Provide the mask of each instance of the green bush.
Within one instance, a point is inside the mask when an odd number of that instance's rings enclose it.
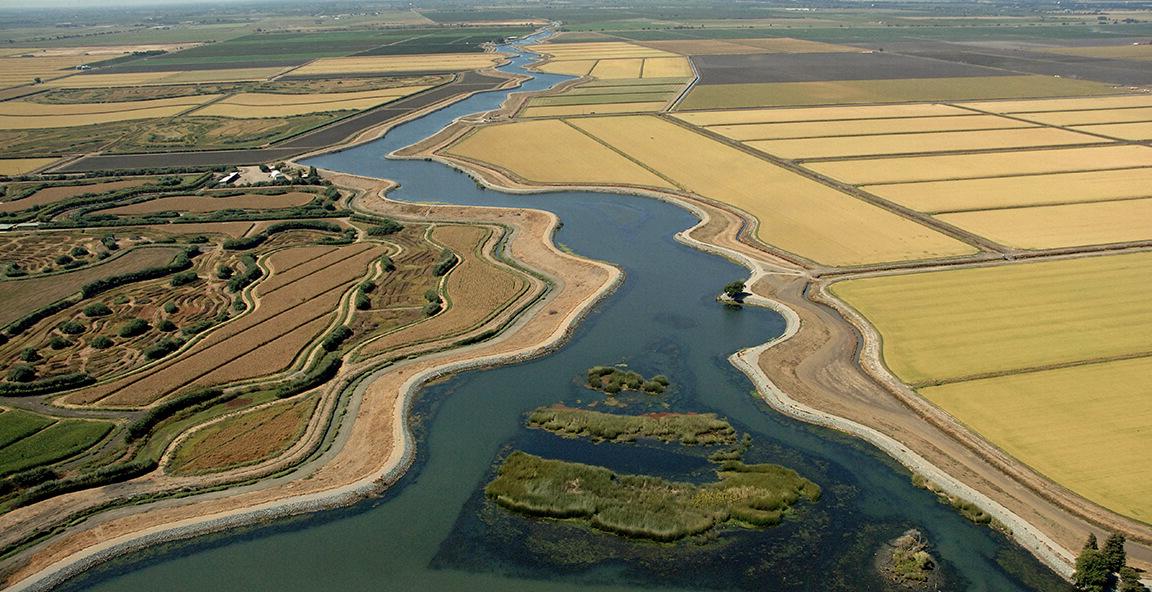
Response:
[[[120,338],[132,338],[143,334],[150,330],[151,326],[146,320],[137,318],[129,320],[121,325],[117,333]]]
[[[444,275],[454,267],[458,260],[457,256],[449,250],[444,250],[433,270],[433,274],[438,277]]]
[[[382,219],[377,225],[368,229],[367,234],[371,236],[383,236],[393,234],[402,230],[403,230],[404,226],[396,221],[389,219]]]
[[[56,257],[54,261],[58,265],[67,265],[74,262],[74,260],[71,256],[64,254],[65,255],[60,255]]]
[[[83,309],[83,314],[90,318],[105,316],[112,314],[112,310],[103,302],[94,302],[87,305]]]
[[[174,314],[179,311],[179,307],[174,302],[170,301],[163,304],[163,311],[168,314]]]
[[[59,328],[64,334],[75,335],[83,333],[86,329],[84,325],[74,320],[70,320],[61,324]]]
[[[223,280],[228,280],[232,278],[235,272],[234,268],[228,265],[220,265],[216,272],[216,278]]]
[[[80,257],[85,257],[91,254],[85,247],[81,246],[75,246],[70,250],[70,255],[75,258]]]
[[[434,316],[442,310],[442,306],[440,302],[430,302],[425,305],[422,310],[424,316],[429,317]]]
[[[251,237],[247,237],[225,240],[222,247],[227,250],[249,250],[259,246],[265,242],[268,238],[265,234],[259,234]]]
[[[175,274],[171,279],[169,284],[173,287],[177,287],[187,285],[196,282],[200,277],[193,271],[186,271]]]
[[[214,324],[210,321],[199,321],[182,329],[181,333],[187,336],[195,335],[207,330]]]
[[[31,347],[23,348],[18,356],[21,361],[28,362],[33,362],[40,361],[42,358],[36,349]]]
[[[171,332],[177,330],[178,327],[171,320],[167,319],[163,319],[158,323],[157,327],[160,331],[165,332]]]
[[[372,301],[370,297],[362,292],[358,292],[355,297],[355,308],[359,310],[366,310],[372,308]]]
[[[61,350],[71,346],[73,342],[63,337],[56,335],[54,335],[50,338],[49,345],[53,350]]]
[[[27,381],[18,383],[0,384],[0,396],[28,396],[56,392],[89,385],[95,383],[95,379],[85,373],[76,373],[56,376],[33,382]]]
[[[96,349],[106,349],[113,346],[114,342],[110,338],[106,336],[101,335],[95,337],[88,342],[90,346]]]
[[[176,351],[183,346],[184,342],[177,339],[167,338],[159,342],[144,349],[143,354],[148,360],[154,360],[162,358]]]
[[[341,325],[323,340],[322,346],[325,350],[330,352],[338,350],[343,343],[353,334],[352,330],[346,326]]]
[[[33,381],[36,377],[35,369],[31,366],[26,364],[16,364],[10,368],[7,379],[12,382],[23,383],[27,383]]]

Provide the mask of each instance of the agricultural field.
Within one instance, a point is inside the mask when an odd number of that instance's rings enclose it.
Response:
[[[287,68],[275,67],[273,68],[244,68],[221,70],[141,72],[125,73],[105,73],[81,74],[47,82],[45,86],[52,89],[118,88],[129,86],[160,86],[188,84],[263,81],[284,72]]]
[[[689,77],[695,75],[687,59],[673,53],[624,42],[592,42],[584,43],[550,44],[527,46],[530,50],[550,56],[551,60],[537,67],[542,72],[583,76],[604,80]]]
[[[861,49],[853,47],[785,37],[775,38],[719,39],[712,40],[694,39],[659,41],[641,41],[641,45],[677,54],[690,56],[711,55],[768,54],[781,53],[785,54],[798,53],[859,53]]]
[[[1007,246],[1025,249],[1045,249],[1145,241],[1152,240],[1152,199],[1134,199],[1117,201],[1069,204],[948,213],[935,216],[939,220]]]
[[[97,179],[75,184],[45,184],[33,182],[15,183],[6,186],[0,202],[0,213],[10,213],[53,204],[87,194],[97,194],[157,184],[161,178],[155,176],[104,180]],[[190,180],[185,178],[181,181],[185,183]]]
[[[1142,301],[1142,293],[1150,287],[1152,257],[1147,252],[847,280],[831,285],[832,292],[862,313],[882,333],[884,362],[901,379],[917,388],[922,395],[1001,448],[1048,477],[1117,512],[1143,520],[1152,514],[1147,495],[1142,431],[1152,414],[1142,380],[1149,368],[1147,329],[1152,326],[1152,315]]]
[[[324,76],[329,77],[345,75],[352,76],[363,75],[420,72],[447,72],[480,69],[494,66],[505,60],[505,55],[496,53],[475,53],[471,54],[447,54],[384,56],[357,56],[319,59],[292,71],[292,77],[301,77]]]
[[[49,81],[75,74],[77,66],[100,62],[83,55],[41,56],[33,52],[14,55],[7,55],[0,57],[0,88],[8,88],[18,86],[32,85],[38,77],[43,81]]]
[[[1106,136],[1122,140],[1137,141],[1141,141],[1152,140],[1152,122],[1141,122],[1137,123],[1122,123],[1095,125],[1081,126],[1069,128],[1078,131]]]
[[[133,248],[100,264],[88,266],[78,270],[24,279],[8,279],[0,282],[0,325],[6,326],[46,305],[60,300],[79,292],[84,285],[104,278],[131,273],[146,269],[168,265],[180,252],[180,248],[158,246]]]
[[[25,174],[45,167],[59,160],[58,158],[18,158],[14,159],[0,159],[0,176],[16,176]]]
[[[886,261],[955,256],[975,252],[973,247],[751,155],[673,123],[655,117],[641,116],[623,116],[612,118],[571,119],[570,123],[647,167],[660,173],[686,191],[736,207],[749,213],[758,220],[757,236],[769,244],[823,264],[839,266],[859,265]],[[773,187],[771,194],[760,191],[761,187]]]
[[[0,477],[11,475],[31,467],[49,465],[76,455],[90,448],[104,437],[113,427],[111,423],[98,421],[80,420],[56,420],[47,426],[15,439],[0,447]],[[20,424],[27,425],[30,414],[17,410],[7,410],[0,414],[0,433],[16,428]],[[46,419],[42,416],[32,416]]]
[[[282,401],[238,414],[208,425],[196,431],[176,448],[166,470],[174,474],[199,474],[217,472],[256,463],[279,455],[298,440],[317,406],[318,398],[314,396],[305,396],[292,400]]]
[[[976,114],[951,116],[867,119],[765,123],[745,123],[704,126],[707,130],[737,141],[798,139],[803,138],[826,138],[860,136],[875,137],[881,134],[909,134],[931,132],[951,132],[1032,128],[1038,125],[1003,117]],[[680,119],[690,121],[684,114],[678,114]]]
[[[972,76],[952,78],[921,78],[866,80],[835,80],[800,82],[735,83],[700,85],[695,86],[678,109],[687,111],[694,110],[889,102],[950,101],[1079,95],[1112,95],[1118,91],[1114,86],[1096,82],[1034,75],[1006,76]]]
[[[295,191],[277,195],[253,193],[239,195],[217,196],[209,193],[193,196],[180,196],[164,197],[123,206],[95,211],[94,214],[107,214],[121,216],[131,216],[153,214],[163,212],[176,212],[207,213],[226,209],[255,210],[276,210],[294,208],[306,205],[317,199],[317,194],[300,191]]]
[[[510,172],[527,181],[539,183],[597,184],[601,185],[618,184],[672,188],[670,183],[598,142],[575,127],[559,120],[517,122],[505,125],[487,126],[476,130],[450,147],[447,152],[454,156],[490,164]]]
[[[1028,128],[1022,129],[913,133],[747,141],[746,145],[770,154],[788,159],[841,158],[845,157],[963,151],[1109,143],[1110,141],[1099,137],[1053,128]]]
[[[885,199],[924,213],[932,214],[1027,206],[1049,205],[1152,197],[1152,168],[1131,169],[994,177],[974,179],[867,185],[862,189]]]
[[[588,81],[561,93],[528,99],[520,115],[524,117],[534,117],[564,115],[580,115],[606,113],[661,111],[683,91],[689,79],[674,78],[643,78],[616,80]]]
[[[793,108],[750,109],[734,110],[679,112],[672,116],[694,125],[705,127],[728,125],[821,122],[876,119],[883,120],[890,120],[898,126],[901,122],[895,119],[926,118],[940,118],[952,116],[973,115],[971,111],[950,105],[926,103],[858,106],[844,106]]]
[[[1111,45],[1080,47],[1067,47],[1045,48],[1043,52],[1072,56],[1092,58],[1129,60],[1152,61],[1152,45],[1146,44],[1135,45],[1129,44],[1127,45]]]
[[[412,86],[384,90],[351,92],[307,94],[240,93],[194,111],[193,114],[199,116],[217,116],[243,118],[262,117],[285,117],[323,112],[352,110],[358,111],[374,107],[427,89],[429,86]]]

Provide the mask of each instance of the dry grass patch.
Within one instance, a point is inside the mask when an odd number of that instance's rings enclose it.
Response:
[[[967,151],[1103,143],[1110,141],[1102,138],[1053,128],[1038,127],[1021,129],[939,132],[797,139],[747,141],[747,145],[762,151],[789,159],[814,158],[830,158],[875,155]]]
[[[0,102],[0,129],[38,129],[68,127],[101,124],[122,121],[173,116],[220,97],[218,95],[194,95],[182,97],[114,103],[49,104],[23,101]]]
[[[579,105],[549,106],[529,106],[521,113],[521,117],[549,117],[606,114],[631,113],[641,113],[660,112],[667,104],[666,100],[655,102],[609,103],[602,103]]]
[[[1152,61],[1152,44],[1129,45],[1108,46],[1068,47],[1044,48],[1043,52],[1084,57],[1110,59]]]
[[[694,75],[691,65],[687,59],[676,57],[674,58],[655,58],[645,59],[643,63],[642,77],[646,79],[651,78],[659,78],[690,77]]]
[[[725,84],[696,85],[681,106],[684,110],[803,105],[915,101],[955,101],[973,99],[1115,94],[1116,90],[1113,86],[1096,82],[1036,75],[1010,76],[901,79]]]
[[[1152,240],[1152,199],[1130,200],[963,212],[938,215],[938,219],[1001,244],[1023,249],[1041,249],[1143,241]]]
[[[708,130],[738,141],[864,135],[934,132],[968,131],[1036,127],[1029,123],[992,115],[920,117],[893,119],[872,119],[812,122],[736,124],[709,126]]]
[[[1021,151],[987,154],[973,154],[867,159],[833,162],[810,163],[805,166],[821,174],[852,184],[872,184],[1037,174],[1130,168],[1152,166],[1152,148],[1141,146],[1104,146],[1095,147]]]
[[[200,474],[216,472],[253,464],[276,457],[294,444],[303,433],[319,400],[317,396],[306,396],[295,400],[280,402],[245,412],[219,421],[197,431],[181,443],[174,452],[166,470],[174,474]]]
[[[1094,364],[923,388],[920,393],[1000,448],[1056,482],[1109,509],[1145,522],[1152,521],[1152,463],[1147,462],[1152,450],[1148,437],[1148,426],[1152,424],[1152,397],[1148,396],[1148,376],[1152,375],[1152,358],[1146,358]]]
[[[73,55],[49,56],[32,57],[10,56],[0,57],[0,88],[33,84],[35,79],[49,80],[71,75],[76,73],[75,66],[98,62],[108,57],[93,59],[87,56]],[[27,52],[36,52],[37,50],[31,49]]]
[[[568,75],[581,77],[589,75],[591,71],[597,64],[598,60],[570,60],[568,61],[552,61],[533,67],[538,71],[546,73]]]
[[[157,177],[145,177],[132,179],[91,183],[91,184],[48,187],[41,189],[30,195],[17,200],[7,201],[0,204],[0,213],[16,212],[38,206],[46,205],[88,193],[102,193],[147,185],[156,181]]]
[[[589,75],[595,78],[602,79],[633,79],[640,78],[644,60],[640,59],[604,59],[598,61],[591,71]]]
[[[549,44],[530,45],[525,48],[531,51],[551,56],[557,61],[572,60],[623,58],[676,57],[674,53],[621,41]]]
[[[232,96],[197,110],[194,114],[202,116],[217,116],[242,118],[251,117],[285,117],[320,112],[367,109],[431,88],[425,85],[368,91],[341,93],[287,94],[275,93],[243,93]]]
[[[549,120],[545,121],[528,121],[481,127],[447,148],[449,154],[494,165],[530,182],[609,185],[615,184],[636,185],[671,188],[669,183],[561,121]]]
[[[881,119],[958,116],[972,116],[971,111],[948,105],[928,103],[898,105],[791,108],[751,109],[719,111],[679,112],[673,116],[693,125],[704,126],[767,123],[812,122],[850,120]]]
[[[254,209],[273,210],[293,208],[307,204],[316,198],[317,194],[295,191],[278,195],[249,194],[229,197],[214,197],[210,194],[191,196],[172,196],[99,211],[102,214],[123,215],[128,216],[173,211],[197,213],[205,213],[228,209]]]
[[[187,71],[116,73],[108,74],[84,74],[47,82],[46,86],[53,88],[93,88],[116,87],[136,85],[160,85],[257,81],[266,80],[284,71],[283,67],[251,68]]]
[[[1152,196],[1152,168],[1111,171],[1096,171],[1025,176],[864,186],[868,192],[888,200],[925,213],[937,213],[995,208],[1109,200]]]
[[[592,134],[646,166],[658,171],[690,192],[743,209],[758,220],[758,236],[765,242],[820,263],[843,266],[966,254],[976,251],[971,246],[720,142],[656,117],[647,116],[571,119],[572,124]]]
[[[20,159],[0,159],[0,175],[15,176],[25,174],[47,166],[59,160],[58,158],[24,158]]]
[[[1152,307],[1147,306],[1147,295],[1152,288],[1152,253],[1138,253],[854,279],[831,285],[831,291],[863,314],[882,334],[884,361],[899,379],[912,384],[926,384],[991,373],[1008,372],[1148,351],[1152,319]]]
[[[388,56],[357,56],[319,59],[291,72],[295,76],[361,74],[397,72],[461,71],[492,67],[504,60],[506,55],[494,53],[464,53],[457,54],[404,55]]]

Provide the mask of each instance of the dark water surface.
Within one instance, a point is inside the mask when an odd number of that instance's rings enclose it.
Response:
[[[555,240],[583,255],[612,262],[625,270],[628,279],[582,323],[569,343],[558,352],[528,363],[465,374],[425,389],[413,407],[418,459],[410,472],[384,496],[352,507],[165,547],[110,563],[73,582],[70,588],[121,592],[166,590],[291,591],[340,590],[631,590],[635,589],[882,590],[872,559],[882,543],[910,527],[921,528],[933,543],[947,590],[1000,591],[1060,589],[1060,581],[1030,556],[993,530],[973,525],[910,483],[909,474],[866,444],[782,417],[754,397],[749,381],[725,361],[730,353],[781,334],[783,319],[766,309],[725,310],[712,299],[725,283],[746,276],[745,269],[674,242],[673,235],[697,222],[689,212],[658,200],[587,192],[559,192],[517,197],[479,189],[468,176],[436,162],[385,160],[386,154],[430,135],[458,116],[497,108],[507,91],[482,94],[395,129],[379,141],[308,161],[319,167],[398,180],[402,187],[392,196],[403,200],[532,207],[556,212],[564,223]],[[718,412],[755,441],[746,461],[786,464],[820,485],[825,493],[818,503],[804,505],[779,527],[761,531],[731,530],[674,546],[628,541],[564,523],[528,519],[505,512],[484,500],[482,490],[500,459],[512,449],[692,482],[714,480],[705,450],[661,445],[592,445],[522,428],[525,413],[540,405],[602,403],[604,396],[581,387],[585,369],[593,365],[623,363],[644,375],[667,374],[674,384],[661,398],[627,397],[629,412],[663,409]],[[539,74],[525,88],[542,90],[567,77]],[[505,70],[517,72],[532,58],[524,55]]]

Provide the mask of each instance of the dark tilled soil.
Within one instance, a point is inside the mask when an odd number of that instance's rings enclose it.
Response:
[[[693,61],[700,73],[700,84],[803,82],[838,80],[854,80],[990,76],[1010,74],[1003,71],[966,64],[919,57],[879,52],[868,54],[846,53],[799,54],[723,55],[693,56]]]

